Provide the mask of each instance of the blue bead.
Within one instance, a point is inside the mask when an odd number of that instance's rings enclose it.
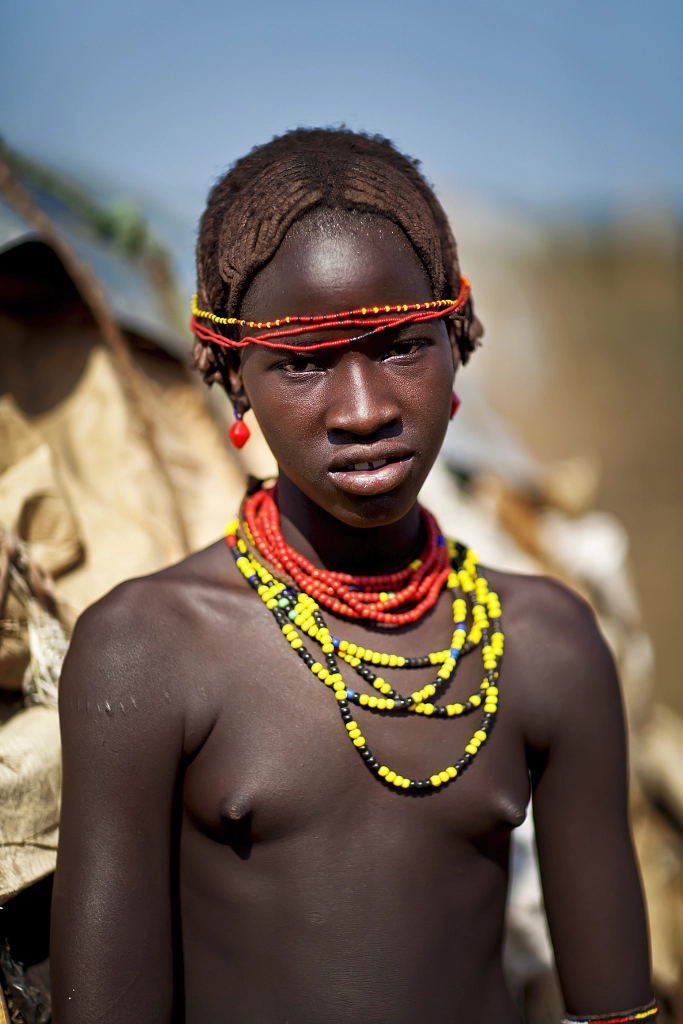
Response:
[[[257,574],[252,574],[249,578],[248,576],[248,581],[253,584],[254,583],[258,581],[260,582]]]
[[[351,689],[347,689],[346,692],[347,699],[351,699],[355,696],[355,692]]]
[[[445,546],[445,540],[443,536],[444,535],[439,534],[437,540],[437,545],[440,546]]]
[[[331,642],[333,646],[338,647],[340,643],[340,639],[335,637],[331,637]]]
[[[461,629],[465,630],[466,628],[466,622],[462,621],[455,624],[455,628],[457,629]]]
[[[451,648],[450,651],[450,657],[454,659],[456,661],[460,654],[460,651],[456,648]]]

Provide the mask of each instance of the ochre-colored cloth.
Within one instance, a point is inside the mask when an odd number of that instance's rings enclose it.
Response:
[[[0,901],[4,902],[31,882],[45,876],[53,870],[56,862],[61,778],[61,752],[57,709],[35,706],[19,712],[0,728],[0,797],[2,809],[0,816]]]
[[[25,541],[32,559],[54,577],[61,575],[82,560],[83,550],[75,518],[56,477],[54,461],[49,445],[43,441],[39,433],[25,421],[10,396],[4,396],[0,402],[0,524],[12,530]]]
[[[183,557],[183,549],[175,527],[168,490],[130,410],[108,352],[98,347],[92,352],[82,378],[66,400],[33,421],[33,426],[50,446],[62,488],[76,514],[86,555],[83,565],[59,579],[58,588],[79,612],[125,578],[151,573]],[[179,497],[191,549],[197,550],[218,538],[228,517],[238,508],[244,485],[243,476],[223,444],[218,431],[207,410],[202,393],[178,372],[176,381],[165,387],[145,378],[145,409],[155,425],[157,440]]]
[[[0,558],[16,546],[16,540],[22,541],[22,549],[35,565],[53,576],[60,576],[83,561],[84,550],[75,516],[58,481],[52,452],[40,435],[23,417],[10,396],[4,396],[0,401]],[[10,582],[2,611],[2,629],[0,633],[0,689],[19,690],[29,659],[26,601],[21,599]],[[58,603],[60,620],[67,631],[73,623],[73,613],[64,602]]]
[[[129,405],[108,351],[98,346],[91,352],[84,373],[67,398],[48,412],[28,419],[9,394],[0,398],[0,530],[18,536],[34,563],[54,577],[59,620],[68,632],[79,612],[125,579],[154,572],[184,556],[166,484]],[[244,489],[244,475],[224,444],[201,391],[188,380],[181,366],[170,363],[163,367],[162,382],[142,374],[145,411],[153,422],[159,447],[176,490],[191,549],[198,549],[221,537],[225,522],[236,514]],[[52,871],[55,867],[59,812],[60,758],[58,715],[53,708],[33,707],[19,713],[0,728],[0,904],[13,894]],[[0,640],[0,689],[19,689],[29,658],[26,604],[9,590]]]

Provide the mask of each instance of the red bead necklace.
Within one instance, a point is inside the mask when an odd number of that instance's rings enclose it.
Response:
[[[420,557],[405,569],[395,573],[376,576],[357,576],[318,568],[284,541],[280,528],[279,513],[271,491],[261,490],[245,500],[243,515],[254,543],[259,552],[274,568],[291,576],[301,589],[330,610],[354,619],[367,618],[386,625],[403,625],[417,620],[436,603],[451,570],[447,546],[434,518],[427,510],[421,508],[421,514],[427,530],[427,543]]]

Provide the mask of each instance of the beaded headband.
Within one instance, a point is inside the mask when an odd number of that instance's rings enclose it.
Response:
[[[442,299],[424,303],[372,306],[337,313],[309,316],[287,316],[265,322],[249,321],[232,317],[221,317],[209,311],[198,309],[198,295],[193,295],[190,328],[200,341],[211,342],[226,348],[241,348],[252,344],[304,352],[349,344],[366,338],[385,330],[441,318],[446,318],[458,313],[464,314],[470,300],[470,285],[468,279],[461,275],[459,293],[457,299]],[[351,326],[367,326],[371,329],[355,337],[324,341],[303,345],[279,340],[333,327],[345,328]],[[249,327],[265,331],[258,336],[248,336],[239,341],[227,338],[213,330],[201,321],[208,321],[217,325]]]

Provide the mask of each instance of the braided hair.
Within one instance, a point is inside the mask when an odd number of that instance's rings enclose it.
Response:
[[[456,244],[442,207],[420,171],[418,162],[401,154],[388,139],[344,129],[297,128],[255,149],[235,163],[213,188],[200,223],[196,254],[199,304],[224,317],[238,316],[241,302],[255,274],[269,262],[293,224],[315,208],[319,208],[376,214],[393,222],[405,233],[425,268],[436,300],[459,294],[460,276]],[[455,323],[450,324],[464,364],[482,332],[469,304]],[[220,379],[213,354],[197,341],[193,364],[203,372],[206,383]]]

